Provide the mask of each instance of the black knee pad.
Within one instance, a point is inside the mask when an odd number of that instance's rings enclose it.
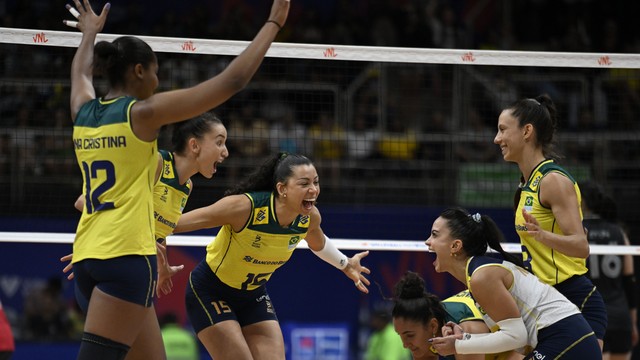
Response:
[[[80,360],[121,360],[125,358],[130,348],[130,346],[120,343],[114,341],[95,334],[84,332],[82,338],[81,344],[77,359]]]

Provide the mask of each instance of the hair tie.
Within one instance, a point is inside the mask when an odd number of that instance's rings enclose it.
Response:
[[[473,220],[477,223],[480,223],[481,221],[481,215],[478,213],[474,213],[476,214],[470,215]]]

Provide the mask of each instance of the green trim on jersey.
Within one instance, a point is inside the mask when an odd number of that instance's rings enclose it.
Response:
[[[131,107],[138,100],[129,96],[123,96],[110,100],[96,99],[85,104],[82,107],[78,113],[74,126],[90,127],[95,128],[106,125],[121,123],[130,123],[130,118],[129,116]]]
[[[563,168],[549,159],[539,163],[523,185],[515,216],[515,229],[520,238],[524,265],[540,278],[544,282],[551,285],[556,285],[575,275],[581,275],[587,273],[586,260],[580,258],[568,256],[538,241],[528,234],[525,224],[526,222],[522,214],[523,209],[535,217],[542,229],[556,234],[563,235],[561,230],[551,209],[543,205],[540,200],[540,184],[545,175],[554,172],[563,175],[572,181],[577,197],[581,220],[582,212],[580,208],[581,196],[577,181]]]
[[[154,218],[156,221],[156,230],[155,232],[156,240],[165,239],[168,235],[172,234],[185,207],[192,188],[192,184],[190,179],[184,184],[180,184],[179,180],[179,176],[175,167],[175,159],[172,152],[164,150],[158,150],[162,158],[162,166],[159,179],[154,188]]]
[[[275,198],[271,192],[253,192],[244,194],[250,199],[252,205],[248,219],[244,227],[238,232],[234,231],[230,225],[225,225],[221,228],[216,237],[207,247],[206,262],[219,279],[230,287],[243,290],[253,290],[265,284],[269,279],[274,271],[287,262],[300,240],[305,238],[310,225],[310,215],[298,215],[294,221],[288,226],[281,226],[278,221],[275,206]]]
[[[471,321],[475,320],[480,321],[484,321],[482,315],[470,293],[469,290],[464,290],[442,301],[442,305],[447,313],[447,321],[452,321],[456,323],[460,323],[466,321]]]

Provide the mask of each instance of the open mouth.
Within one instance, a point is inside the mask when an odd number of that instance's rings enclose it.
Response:
[[[308,210],[310,210],[314,205],[316,201],[316,199],[308,199],[303,200],[303,207]]]
[[[215,161],[213,164],[213,172],[214,174],[218,171],[217,170],[218,165],[222,163],[222,161]]]

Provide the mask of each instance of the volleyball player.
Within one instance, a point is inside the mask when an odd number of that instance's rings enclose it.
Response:
[[[359,263],[369,252],[361,252],[349,258],[339,251],[322,231],[320,213],[315,204],[320,193],[319,179],[315,166],[303,155],[280,153],[271,156],[245,179],[226,192],[224,197],[214,204],[185,213],[179,220],[175,233],[206,228],[221,227],[215,238],[207,247],[206,258],[191,272],[186,292],[186,304],[188,316],[198,337],[212,357],[217,360],[272,359],[285,359],[285,353],[283,337],[274,308],[265,285],[274,272],[286,263],[300,241],[305,239],[313,252],[323,260],[343,271],[361,292],[368,293],[369,282],[364,275],[371,271]]]
[[[589,276],[601,292],[607,309],[608,323],[604,339],[603,358],[611,360],[621,360],[630,358],[632,349],[638,342],[638,332],[636,324],[637,308],[637,284],[635,280],[632,255],[592,255],[588,258]],[[588,232],[588,239],[591,244],[602,245],[630,245],[629,240],[624,230],[617,222],[617,213],[615,201],[605,193],[600,185],[592,181],[585,181],[579,183],[582,196],[583,223]]]
[[[206,113],[198,117],[175,124],[172,131],[172,141],[173,151],[160,150],[158,154],[158,163],[154,188],[155,239],[159,243],[157,295],[171,293],[173,287],[172,276],[183,269],[183,266],[170,266],[167,261],[166,248],[166,237],[172,233],[185,206],[193,187],[190,177],[198,173],[207,178],[211,178],[216,172],[218,167],[229,155],[226,147],[227,131],[220,119],[211,113]],[[160,346],[152,346],[161,342],[161,334],[155,310],[145,318],[147,323],[140,332],[126,357],[126,360],[156,358],[164,358],[164,348]],[[81,309],[86,312],[88,300],[80,293],[76,293]],[[82,212],[86,203],[84,197],[80,196],[74,205]],[[73,258],[71,254],[61,258],[63,262],[69,261]],[[68,264],[62,272],[69,273],[73,265]],[[74,278],[72,272],[68,279]]]
[[[78,161],[84,179],[83,190],[86,202],[76,233],[73,249],[74,275],[81,295],[90,299],[78,359],[123,359],[153,313],[152,302],[157,271],[154,229],[152,185],[157,164],[156,139],[161,126],[193,117],[218,106],[244,87],[254,74],[288,14],[290,0],[274,0],[269,19],[246,49],[220,74],[191,88],[156,93],[158,64],[155,54],[145,42],[135,37],[123,36],[111,42],[102,41],[93,46],[97,35],[102,29],[111,5],[107,3],[98,16],[94,13],[88,0],[74,0],[75,8],[67,6],[78,22],[64,22],[81,30],[83,35],[71,66],[71,115],[74,122],[73,140]],[[104,75],[110,84],[105,97],[97,98],[92,82],[93,71]],[[161,341],[153,347],[163,345]]]
[[[549,95],[540,95],[534,99],[530,98],[516,101],[501,112],[498,121],[498,130],[493,142],[500,146],[504,160],[516,163],[522,175],[520,186],[514,198],[515,214],[515,229],[520,238],[524,265],[544,282],[555,287],[579,308],[596,334],[601,346],[607,324],[606,309],[601,295],[587,276],[586,258],[589,254],[589,244],[582,223],[580,190],[574,178],[563,168],[554,162],[559,156],[554,150],[553,138],[557,122],[556,108]]]
[[[439,336],[443,336],[442,329],[449,330],[444,325],[450,322],[460,325],[464,332],[477,334],[488,333],[491,331],[485,323],[480,310],[476,305],[468,290],[464,290],[459,293],[441,301],[434,295],[427,292],[425,286],[424,281],[417,273],[407,272],[396,285],[392,314],[395,331],[400,335],[405,348],[411,349],[413,360],[438,359],[439,355],[436,349],[431,346],[429,339]],[[455,354],[455,360],[461,360],[522,359],[522,356],[514,352],[507,352],[502,354]],[[452,355],[446,358],[454,358]]]
[[[425,241],[430,250],[436,254],[434,265],[436,272],[447,272],[466,285],[477,304],[483,311],[484,320],[489,328],[497,328],[497,331],[487,334],[472,334],[463,332],[459,325],[448,323],[450,335],[431,339],[431,343],[440,354],[476,354],[500,352],[525,348],[525,359],[601,359],[601,351],[593,331],[576,306],[555,289],[521,267],[521,259],[504,251],[500,245],[503,235],[490,217],[477,214],[472,215],[461,209],[446,209],[433,223],[430,237]],[[485,256],[488,246],[498,252],[502,258]]]

